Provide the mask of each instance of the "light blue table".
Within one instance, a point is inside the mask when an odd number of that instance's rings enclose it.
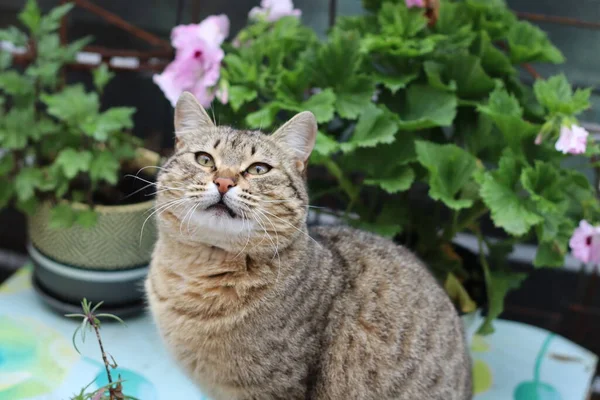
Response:
[[[93,380],[101,385],[106,382],[96,343],[91,336],[80,348],[82,356],[72,348],[71,337],[77,323],[48,311],[31,288],[29,268],[22,268],[0,288],[0,400],[65,400]],[[472,346],[477,394],[474,400],[586,400],[598,358],[586,350],[560,337],[543,330],[522,324],[506,321],[497,321],[495,334],[486,338],[475,337]],[[128,320],[126,327],[116,324],[105,324],[101,329],[106,349],[117,360],[122,378],[126,380],[126,393],[141,400],[209,400],[197,391],[170,359],[162,344],[148,315]]]

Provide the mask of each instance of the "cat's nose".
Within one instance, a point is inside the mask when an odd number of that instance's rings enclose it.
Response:
[[[225,194],[229,189],[235,186],[235,182],[232,179],[219,177],[214,180],[214,184],[217,186],[218,190],[221,194]]]

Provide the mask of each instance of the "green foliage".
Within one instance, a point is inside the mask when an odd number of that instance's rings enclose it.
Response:
[[[61,19],[73,8],[73,3],[65,3],[43,15],[35,0],[28,0],[18,18],[27,31],[13,27],[0,31],[0,39],[11,43],[15,46],[25,46],[32,42],[37,51],[31,63],[25,68],[12,68],[13,59],[8,52],[0,52],[0,148],[12,152],[7,154],[0,153],[0,208],[12,203],[25,213],[35,213],[38,203],[46,201],[56,204],[51,211],[50,225],[57,228],[66,228],[75,224],[85,227],[93,227],[97,218],[92,200],[96,192],[117,184],[122,163],[134,158],[138,140],[125,132],[133,127],[134,108],[116,107],[101,112],[99,96],[114,75],[104,63],[92,72],[95,91],[87,91],[83,85],[60,85],[60,72],[64,64],[74,60],[77,53],[91,40],[87,37],[62,46],[57,32]],[[71,207],[71,202],[87,202],[88,209]]]
[[[314,203],[326,198],[323,204],[342,207],[348,223],[407,243],[424,259],[461,305],[471,309],[474,303],[464,288],[479,283],[486,286],[488,316],[480,332],[491,333],[493,319],[500,315],[505,294],[519,285],[526,275],[513,273],[505,264],[509,246],[496,245],[478,266],[465,265],[452,249],[454,235],[466,231],[478,233],[482,218],[489,217],[511,245],[536,238],[539,245],[534,264],[537,268],[562,265],[572,231],[580,219],[599,220],[600,210],[594,189],[584,176],[563,165],[563,156],[553,146],[562,124],[576,124],[576,115],[589,107],[590,89],[573,91],[564,74],[535,82],[532,89],[519,81],[521,62],[563,62],[563,57],[543,31],[527,22],[519,21],[502,0],[440,0],[439,17],[433,25],[421,7],[408,8],[403,0],[363,0],[365,14],[339,18],[326,37],[319,41],[313,31],[294,18],[250,23],[237,34],[238,46],[227,47],[221,77],[229,88],[230,102],[219,110],[223,123],[244,124],[270,133],[299,111],[311,110],[320,126],[310,163],[326,172],[310,178]],[[590,145],[586,157],[600,153],[599,147]],[[15,88],[27,96],[27,85]]]

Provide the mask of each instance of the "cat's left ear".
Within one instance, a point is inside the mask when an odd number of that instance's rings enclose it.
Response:
[[[175,125],[176,140],[178,144],[188,135],[208,128],[212,128],[215,126],[205,109],[202,106],[197,100],[195,96],[189,92],[183,92],[178,99],[175,109],[174,125]]]
[[[309,157],[314,147],[318,128],[316,120],[312,112],[305,111],[296,115],[281,127],[273,134],[273,138],[286,146],[294,152],[298,165],[300,171],[304,170]]]

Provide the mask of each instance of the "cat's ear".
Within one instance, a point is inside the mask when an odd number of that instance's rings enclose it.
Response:
[[[302,171],[305,167],[308,159],[314,147],[317,133],[317,122],[312,112],[305,111],[296,115],[281,127],[273,134],[273,138],[286,146],[293,151],[297,159],[301,164],[298,165]]]
[[[178,140],[181,140],[183,135],[192,131],[196,131],[205,128],[215,126],[211,119],[203,107],[197,100],[194,95],[189,92],[183,92],[180,96],[176,104],[174,122],[176,135]]]

